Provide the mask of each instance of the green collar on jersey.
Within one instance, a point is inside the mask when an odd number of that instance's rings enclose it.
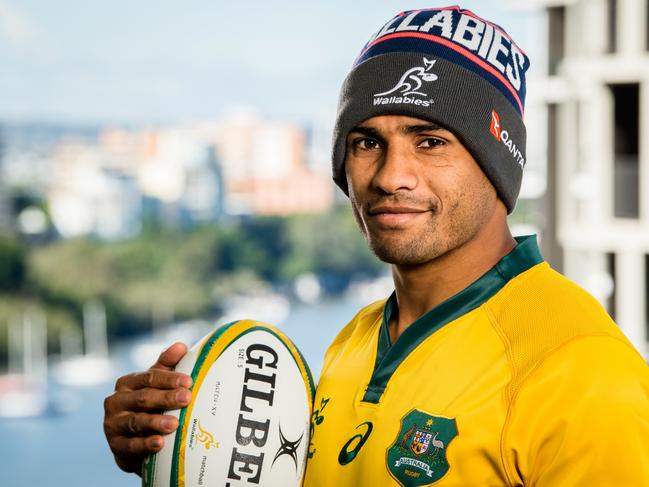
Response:
[[[379,335],[376,362],[372,376],[363,398],[363,402],[378,403],[388,381],[396,369],[409,354],[428,337],[446,324],[462,316],[481,305],[493,296],[513,278],[543,261],[534,235],[516,238],[518,245],[487,272],[466,288],[430,310],[413,322],[392,345],[388,326],[391,319],[397,311],[398,306],[395,291],[391,294],[384,306],[382,323]]]

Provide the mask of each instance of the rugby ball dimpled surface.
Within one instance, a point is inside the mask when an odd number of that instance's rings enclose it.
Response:
[[[144,461],[142,476],[144,487],[231,487],[249,485],[265,487],[291,487],[300,485],[304,474],[309,443],[309,430],[314,389],[313,381],[308,366],[295,346],[285,335],[273,326],[252,320],[240,320],[221,327],[210,333],[193,346],[175,368],[193,377],[192,402],[185,408],[165,412],[179,418],[179,428],[165,438],[165,447]]]

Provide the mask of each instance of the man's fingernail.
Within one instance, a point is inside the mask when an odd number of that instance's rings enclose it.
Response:
[[[177,402],[182,403],[189,402],[190,398],[190,395],[188,391],[182,390],[184,391],[181,391],[177,392],[176,397]]]
[[[161,425],[162,429],[167,430],[171,430],[175,427],[173,419],[165,418],[161,420]]]
[[[189,388],[192,384],[192,380],[190,376],[180,376],[177,381],[177,385],[178,387],[182,387]]]
[[[159,448],[163,446],[163,442],[162,438],[158,437],[156,437],[152,439],[152,446],[155,448]]]

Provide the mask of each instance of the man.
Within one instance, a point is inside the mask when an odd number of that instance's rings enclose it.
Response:
[[[649,485],[649,368],[594,298],[543,263],[534,237],[512,238],[505,219],[515,206],[525,163],[523,113],[527,57],[501,28],[457,7],[403,12],[388,22],[366,45],[343,85],[334,135],[333,162],[334,180],[349,197],[360,228],[377,257],[392,265],[395,291],[388,299],[366,307],[342,330],[327,352],[316,395],[305,486],[622,486]],[[119,379],[115,394],[106,399],[105,432],[120,468],[137,472],[144,454],[158,450],[177,422],[151,411],[184,406],[189,400],[189,378],[169,371],[186,350],[180,343],[165,351],[151,371]]]

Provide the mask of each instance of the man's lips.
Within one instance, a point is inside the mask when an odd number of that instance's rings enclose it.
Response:
[[[371,215],[375,215],[384,213],[395,214],[420,213],[425,212],[430,210],[422,208],[403,206],[396,206],[380,205],[382,206],[371,207],[368,212]]]
[[[401,206],[390,206],[385,205],[381,206],[371,207],[368,212],[368,215],[378,223],[387,226],[393,226],[403,224],[408,222],[429,211],[428,209],[415,207]]]

